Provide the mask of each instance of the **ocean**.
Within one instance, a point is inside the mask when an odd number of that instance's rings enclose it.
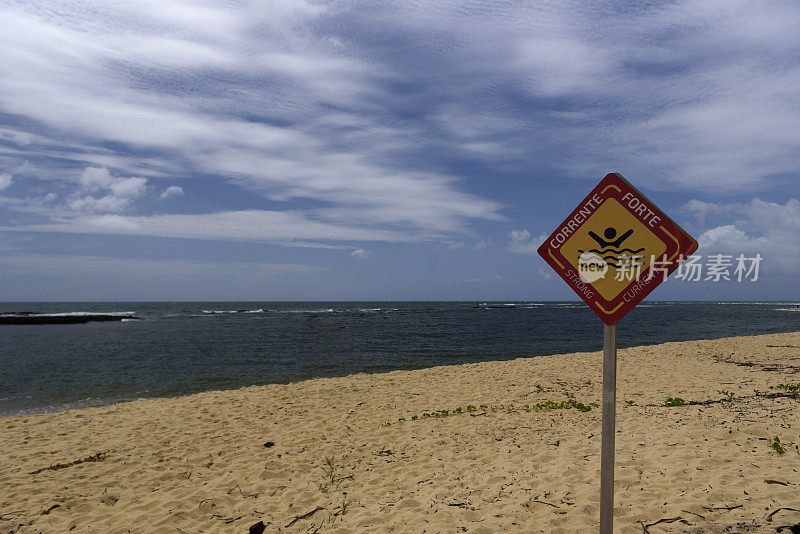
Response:
[[[141,398],[179,396],[207,390],[230,389],[259,384],[282,383],[363,372],[371,373],[579,351],[593,351],[602,349],[602,322],[581,302],[527,302],[505,303],[447,302],[309,302],[107,303],[0,303],[0,315],[27,312],[39,314],[109,314],[127,318],[122,321],[75,324],[0,325],[0,415],[35,414]],[[800,330],[799,302],[644,302],[618,323],[619,347],[675,341],[794,331]]]

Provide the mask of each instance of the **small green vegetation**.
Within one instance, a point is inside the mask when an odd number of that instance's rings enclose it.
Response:
[[[308,530],[311,532],[318,532],[326,525],[332,525],[340,518],[346,514],[352,501],[348,500],[345,494],[340,504],[332,511],[327,513],[327,516],[322,519],[322,524],[313,530]]]
[[[558,401],[548,400],[533,404],[525,404],[517,407],[514,403],[493,405],[488,404],[468,405],[464,408],[444,409],[412,415],[408,418],[399,416],[397,423],[387,422],[380,426],[388,427],[393,424],[404,423],[408,420],[415,421],[423,419],[447,417],[467,413],[474,415],[478,411],[535,411],[548,410],[575,409],[581,412],[589,412],[594,407],[599,407],[599,404],[592,402],[585,404],[578,402],[573,399]],[[770,390],[774,387],[793,394],[800,392],[800,384],[779,384],[775,386],[770,386]],[[689,402],[679,397],[668,397],[665,402],[666,406],[678,407],[685,405]],[[782,455],[785,451],[777,437],[770,441],[771,446]],[[723,401],[732,400],[737,394],[727,390],[717,390],[717,393],[724,396]],[[636,406],[636,400],[624,400],[628,406]],[[762,394],[762,390],[755,389],[753,393],[757,396]]]
[[[768,439],[769,445],[779,454],[784,454],[786,451],[783,445],[782,445],[778,436],[776,436],[772,439]]]
[[[472,414],[478,410],[487,411],[533,411],[567,409],[575,409],[581,412],[589,412],[594,407],[599,407],[599,404],[592,402],[586,404],[570,399],[557,402],[549,400],[534,404],[526,404],[521,407],[510,404],[488,405],[489,404],[467,405],[466,408],[459,407],[449,410],[445,409],[411,415],[410,418],[400,417],[397,419],[397,423],[402,423],[408,420],[413,421],[417,421],[422,419],[446,417],[468,413]],[[390,426],[394,423],[386,422],[380,426]]]
[[[318,486],[321,492],[326,493],[331,489],[338,490],[345,477],[339,476],[337,467],[333,458],[334,457],[325,457],[324,465],[320,467],[324,473],[323,478],[323,482],[319,483]],[[389,423],[386,424],[388,427]]]
[[[581,412],[587,412],[591,411],[591,406],[580,403],[579,402],[571,401],[572,407],[576,409]]]

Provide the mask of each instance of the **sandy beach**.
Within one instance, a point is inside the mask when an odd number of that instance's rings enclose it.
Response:
[[[570,533],[594,530],[598,525],[600,437],[601,401],[602,353],[590,352],[326,379],[198,394],[181,398],[145,400],[37,416],[0,418],[0,533],[67,532],[245,532],[261,520],[269,532],[527,532]],[[775,532],[800,523],[800,413],[797,395],[776,386],[800,383],[800,332],[654,345],[619,350],[615,527],[618,532]],[[683,406],[666,406],[666,398],[683,398]]]

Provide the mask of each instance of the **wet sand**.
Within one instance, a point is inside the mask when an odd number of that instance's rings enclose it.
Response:
[[[601,409],[589,403],[601,403],[602,354],[593,352],[315,380],[199,394],[186,397],[137,401],[47,415],[1,418],[0,427],[0,533],[19,532],[247,532],[250,526],[262,520],[268,532],[524,532],[575,533],[598,528]],[[800,383],[800,332],[654,345],[620,350],[618,368],[615,530],[619,532],[776,532],[779,527],[800,524],[800,502],[800,402],[777,385]],[[786,453],[780,455],[769,442],[777,435]],[[684,406],[666,406],[667,397],[683,398]]]

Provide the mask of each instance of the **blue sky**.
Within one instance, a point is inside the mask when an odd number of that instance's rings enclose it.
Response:
[[[795,2],[684,1],[680,2],[305,2],[301,0],[266,2],[11,2],[0,8],[0,283],[0,300],[376,300],[573,299],[572,293],[535,254],[536,247],[607,172],[620,172],[701,242],[700,254],[763,255],[758,282],[666,282],[651,299],[800,299],[800,6]]]

